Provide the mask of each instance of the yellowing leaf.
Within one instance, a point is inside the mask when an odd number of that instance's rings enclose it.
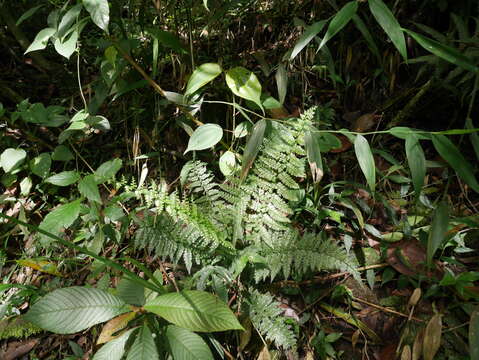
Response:
[[[21,260],[16,260],[17,264],[21,265],[19,266],[29,267],[38,271],[61,277],[63,276],[57,269],[57,265],[49,261],[37,259],[19,259]]]
[[[137,313],[135,312],[129,312],[118,316],[114,318],[109,321],[104,325],[102,330],[97,341],[97,345],[108,342],[120,336],[122,334],[113,335],[126,327],[129,321],[136,317]]]

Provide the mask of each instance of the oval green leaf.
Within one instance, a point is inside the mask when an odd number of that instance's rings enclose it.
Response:
[[[72,184],[78,181],[80,177],[79,173],[75,171],[65,171],[51,176],[46,179],[45,178],[45,182],[50,183],[57,186],[67,186]]]
[[[78,187],[79,192],[89,200],[95,202],[100,203],[102,202],[95,177],[96,176],[92,174],[85,177],[79,182]]]
[[[275,77],[276,82],[278,91],[279,103],[282,104],[284,103],[287,91],[288,77],[284,64],[280,64],[276,72]]]
[[[190,151],[195,151],[202,150],[210,148],[218,143],[222,139],[223,133],[223,129],[219,125],[215,124],[204,124],[197,128],[193,133],[189,140],[187,150],[186,148],[185,154]]]
[[[210,332],[243,329],[233,313],[228,306],[215,296],[206,292],[194,290],[187,290],[177,293],[173,293],[162,295],[147,303],[144,307],[145,310],[152,312],[164,318],[168,321],[176,325],[192,331],[205,332]]]
[[[34,40],[27,49],[24,54],[34,51],[46,49],[45,48],[47,45],[49,39],[56,33],[56,29],[52,28],[46,28],[42,30],[36,35],[36,36]]]
[[[49,153],[43,153],[31,160],[30,165],[32,172],[33,173],[38,176],[44,178],[49,174],[51,166],[51,161],[52,163],[51,157]]]
[[[151,332],[147,325],[145,323],[139,331],[136,336],[134,342],[129,351],[126,360],[158,360],[159,357],[155,342]]]
[[[222,71],[220,65],[216,63],[205,63],[200,66],[194,71],[189,80],[187,86],[185,94],[185,97],[194,93],[199,89],[216,78]]]
[[[26,320],[44,329],[55,333],[64,334],[72,334],[86,329],[92,326],[109,320],[129,310],[122,300],[105,291],[93,288],[79,287],[70,287],[56,290],[48,294],[32,306],[25,316]]]
[[[371,12],[379,24],[383,29],[389,37],[403,58],[407,61],[407,53],[406,44],[403,32],[398,22],[386,4],[381,0],[368,0],[369,5]]]
[[[336,14],[331,21],[329,25],[326,33],[319,46],[318,50],[322,48],[327,42],[343,28],[347,25],[354,15],[356,14],[358,6],[358,1],[354,0],[348,3],[341,8]]]
[[[105,162],[98,167],[94,174],[95,175],[95,179],[98,184],[100,184],[114,177],[116,174],[120,169],[122,165],[122,160],[118,158],[116,158],[116,159]]]
[[[40,229],[47,231],[55,235],[59,235],[61,230],[64,228],[67,228],[72,225],[74,221],[78,218],[80,211],[81,198],[74,201],[60,206],[55,209],[48,214],[39,225]],[[53,240],[46,235],[40,234],[39,236],[41,241],[48,242]]]
[[[376,173],[374,160],[368,141],[361,135],[357,135],[354,142],[354,147],[355,153],[359,163],[361,169],[365,177],[371,191],[375,192]]]
[[[6,173],[10,172],[22,165],[26,158],[26,153],[23,149],[19,149],[7,148],[0,156],[0,168],[1,166]]]
[[[231,91],[236,95],[242,98],[253,101],[256,104],[262,109],[261,96],[262,87],[259,81],[254,73],[243,67],[236,67],[229,70],[226,74],[226,82]]]
[[[219,162],[219,166],[220,170],[224,176],[229,176],[233,174],[237,169],[237,167],[236,158],[234,153],[230,151],[227,151],[220,157]]]
[[[454,169],[459,177],[475,191],[479,193],[479,184],[475,178],[473,169],[471,165],[464,157],[459,151],[455,145],[444,135],[437,135],[432,135],[432,139],[434,146],[443,159]]]
[[[170,349],[174,359],[189,360],[212,360],[214,357],[205,341],[198,335],[186,329],[172,325],[167,326],[166,335]]]
[[[109,20],[109,9],[108,0],[83,0],[83,5],[87,11],[88,11],[93,22],[104,31],[107,31]]]

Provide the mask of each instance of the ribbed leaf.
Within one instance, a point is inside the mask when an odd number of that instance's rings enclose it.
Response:
[[[213,63],[205,63],[198,67],[193,73],[190,77],[185,94],[187,96],[192,94],[202,87],[216,78],[222,71],[220,65]]]
[[[34,304],[25,316],[26,320],[46,330],[57,333],[64,334],[72,334],[86,329],[92,326],[109,320],[116,316],[129,310],[123,301],[105,291],[93,288],[79,287],[71,287],[56,290],[50,293]]]
[[[294,47],[290,57],[290,60],[292,60],[302,51],[304,47],[308,45],[315,36],[323,29],[327,22],[326,20],[322,20],[318,22],[317,22],[306,28],[303,34],[299,39]]]
[[[134,328],[127,331],[117,338],[107,343],[101,347],[99,351],[95,354],[92,360],[121,360],[125,351],[125,346],[130,336],[138,328]]]
[[[134,342],[127,356],[126,360],[155,360],[159,359],[159,355],[151,332],[147,325],[143,325],[137,334]]]
[[[166,334],[169,346],[174,359],[189,360],[210,360],[214,359],[213,354],[204,340],[198,335],[186,329],[171,325],[167,327]]]
[[[40,224],[39,227],[40,229],[45,230],[55,235],[59,235],[61,228],[67,228],[78,218],[80,210],[81,199],[74,200],[76,201],[61,205],[47,215]],[[43,234],[40,234],[40,238],[44,241],[51,241],[52,239],[47,236]]]
[[[479,72],[479,67],[476,66],[473,60],[464,55],[454,48],[441,43],[435,40],[426,37],[420,34],[414,32],[410,30],[405,29],[406,32],[420,44],[423,48],[437,56],[441,58],[465,69],[472,72]]]
[[[376,179],[375,164],[374,160],[368,141],[361,135],[357,135],[354,142],[354,147],[357,158],[361,169],[366,178],[368,184],[372,192],[374,192]]]
[[[343,6],[343,8],[339,10],[331,21],[329,25],[326,33],[319,46],[319,50],[336,34],[345,26],[346,26],[355,14],[356,14],[358,6],[358,2],[355,0],[350,2]]]
[[[405,40],[403,32],[398,22],[386,4],[381,0],[369,0],[369,6],[372,13],[375,18],[386,33],[389,37],[403,58],[407,60],[407,52]]]
[[[442,135],[432,135],[432,139],[434,146],[443,159],[447,161],[449,165],[453,168],[461,179],[468,184],[471,188],[477,192],[479,192],[479,184],[476,179],[474,175],[473,169],[471,165],[464,157],[457,148],[446,136]]]
[[[408,163],[410,169],[416,196],[417,199],[421,192],[422,188],[424,184],[424,180],[426,173],[426,169],[425,156],[422,148],[416,135],[412,133],[412,134],[407,135],[405,145],[406,154]]]
[[[215,296],[206,292],[194,290],[190,290],[177,293],[172,293],[160,296],[149,302],[144,306],[145,310],[152,312],[164,318],[174,324],[193,331],[206,332],[223,331],[237,329],[243,329],[233,313],[224,303]]]

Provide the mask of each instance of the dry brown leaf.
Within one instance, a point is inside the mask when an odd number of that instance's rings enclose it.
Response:
[[[413,346],[412,353],[412,360],[419,360],[421,356],[422,350],[423,341],[424,333],[424,329],[423,329],[417,333],[415,339]]]
[[[409,300],[409,306],[415,306],[418,302],[421,296],[421,290],[420,288],[416,288],[411,296]]]
[[[441,343],[442,325],[442,315],[436,313],[430,320],[427,325],[424,336],[423,345],[423,354],[424,360],[432,360],[436,354],[439,349]]]
[[[412,355],[411,354],[411,349],[409,345],[405,345],[403,348],[401,355],[401,360],[411,360]]]
[[[355,120],[353,128],[353,131],[358,132],[363,132],[367,131],[371,129],[375,126],[377,121],[376,121],[379,116],[374,113],[368,113],[361,116]]]
[[[268,346],[264,346],[257,359],[258,360],[271,360],[271,356],[267,347]]]
[[[241,324],[245,330],[240,333],[240,340],[239,351],[243,351],[248,344],[251,338],[252,332],[252,326],[250,318],[247,318],[242,321],[241,320]]]
[[[133,319],[137,314],[136,312],[130,312],[123,314],[116,317],[107,322],[104,326],[97,341],[97,344],[102,344],[112,340],[119,336],[113,335],[126,327],[129,321]]]

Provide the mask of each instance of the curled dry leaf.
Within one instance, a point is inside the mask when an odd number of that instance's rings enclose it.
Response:
[[[401,360],[411,360],[412,356],[411,349],[409,345],[405,345],[403,348],[401,355]]]
[[[415,306],[418,302],[421,296],[421,288],[416,288],[411,296],[409,300],[409,306]]]
[[[258,360],[271,360],[271,356],[267,347],[268,346],[264,346],[257,359]]]
[[[114,335],[116,333],[125,328],[130,320],[131,320],[137,315],[136,312],[129,312],[118,316],[114,318],[109,321],[104,325],[96,344],[102,344],[110,341],[118,337]]]
[[[439,349],[441,343],[442,327],[442,314],[435,314],[430,320],[427,325],[424,336],[423,345],[423,354],[424,360],[433,360],[436,354]]]

